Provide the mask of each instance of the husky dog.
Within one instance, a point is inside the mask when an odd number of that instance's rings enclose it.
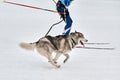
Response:
[[[87,39],[85,39],[83,34],[79,32],[75,31],[75,32],[70,33],[70,35],[66,37],[62,35],[57,36],[53,37],[51,36],[47,36],[40,38],[37,42],[29,43],[20,43],[20,47],[28,50],[35,50],[36,48],[37,52],[38,52],[42,55],[46,57],[51,64],[58,68],[61,66],[57,64],[57,61],[59,57],[63,54],[66,58],[65,57],[64,63],[69,59],[69,55],[68,52],[72,50],[77,44],[82,43],[80,44],[85,45],[81,42],[83,41],[87,42]],[[52,53],[55,52],[56,54],[54,58],[52,57]]]

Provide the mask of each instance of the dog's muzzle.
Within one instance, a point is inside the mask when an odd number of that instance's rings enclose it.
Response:
[[[79,41],[88,42],[88,40],[87,39],[83,39]]]
[[[84,42],[88,42],[87,38],[86,40],[85,38]]]
[[[82,40],[80,40],[81,45],[84,45],[83,41],[86,42],[88,42],[88,40],[86,39]]]

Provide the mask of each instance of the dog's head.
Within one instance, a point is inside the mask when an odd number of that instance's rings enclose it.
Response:
[[[77,44],[83,42],[81,41],[87,42],[88,41],[84,36],[82,33],[75,31],[76,32],[72,32],[70,35],[72,39],[74,39]]]

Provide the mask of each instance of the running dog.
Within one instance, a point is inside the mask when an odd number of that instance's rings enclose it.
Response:
[[[20,47],[28,50],[34,50],[36,49],[38,53],[39,53],[47,58],[50,63],[54,66],[58,68],[61,66],[57,64],[57,61],[60,56],[63,55],[66,57],[64,61],[64,64],[69,58],[69,53],[68,55],[69,51],[70,51],[77,45],[80,43],[83,45],[84,45],[82,41],[83,41],[87,42],[88,40],[83,37],[85,36],[81,33],[76,31],[71,33],[70,34],[70,35],[66,37],[62,35],[59,35],[54,37],[50,36],[46,36],[41,38],[37,41],[32,43],[20,43]],[[54,58],[52,58],[52,53],[55,52],[56,54]]]

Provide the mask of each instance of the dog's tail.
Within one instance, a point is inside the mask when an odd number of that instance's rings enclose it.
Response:
[[[34,51],[36,44],[37,43],[26,43],[22,42],[18,45],[22,48],[28,50]]]

